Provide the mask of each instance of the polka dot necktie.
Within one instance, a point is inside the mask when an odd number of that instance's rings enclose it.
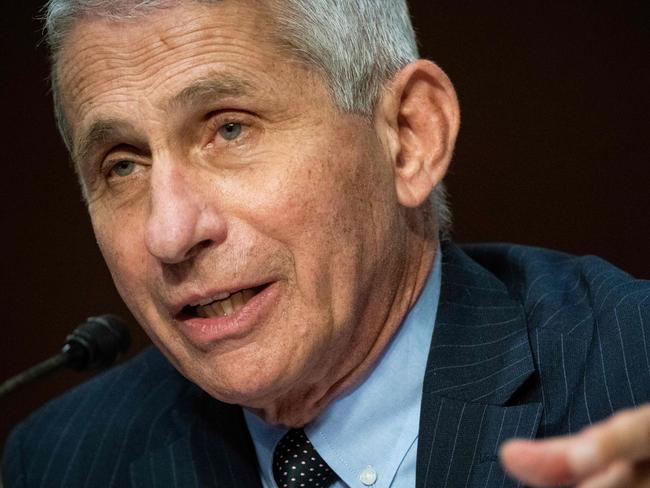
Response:
[[[302,429],[291,429],[279,441],[275,449],[273,457],[273,474],[278,488],[326,488],[338,480],[338,476],[334,473],[317,452]]]

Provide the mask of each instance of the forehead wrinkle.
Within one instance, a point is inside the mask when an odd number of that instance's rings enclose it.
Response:
[[[185,71],[199,60],[205,57],[205,65],[214,61],[213,49],[216,41],[212,26],[198,23],[188,30],[186,25],[180,26],[174,25],[163,30],[159,29],[137,33],[135,40],[129,35],[108,44],[104,42],[105,33],[110,35],[116,28],[124,27],[124,22],[110,21],[101,18],[85,20],[77,25],[68,38],[57,66],[58,78],[67,83],[68,96],[84,100],[87,96],[83,92],[90,92],[115,80],[136,84],[146,81],[151,92],[169,78]],[[95,80],[88,80],[85,71],[90,67],[103,71],[104,76]],[[112,79],[111,72],[122,69],[129,71],[119,73],[119,77]],[[168,66],[168,60],[176,54],[176,59],[173,66]],[[223,45],[228,46],[228,39],[221,39]],[[133,27],[131,22],[126,22],[126,28]],[[152,75],[157,75],[151,84]],[[178,54],[190,50],[183,55]]]
[[[240,97],[248,95],[253,91],[253,86],[247,81],[234,76],[223,73],[210,76],[193,82],[188,86],[184,88],[170,99],[167,105],[169,109],[179,108],[189,106],[201,105],[208,101],[217,100],[229,97]]]

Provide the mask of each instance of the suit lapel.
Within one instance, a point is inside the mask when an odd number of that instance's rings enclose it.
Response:
[[[182,400],[174,415],[174,421],[179,435],[164,446],[147,453],[131,465],[131,482],[133,487],[151,487],[168,486],[194,488],[222,488],[261,487],[258,472],[258,467],[253,445],[244,420],[241,408],[216,401],[196,387],[192,387],[192,393]]]
[[[507,486],[513,482],[505,477],[497,461],[498,446],[506,439],[512,437],[533,437],[537,431],[542,408],[539,402],[510,407],[506,404],[535,371],[522,306],[510,297],[504,285],[486,270],[482,268],[451,243],[443,243],[442,285],[438,313],[424,383],[419,435],[416,484],[418,488],[473,487]]]

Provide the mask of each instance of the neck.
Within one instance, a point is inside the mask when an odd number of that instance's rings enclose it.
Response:
[[[415,304],[426,282],[438,250],[437,232],[425,230],[435,228],[421,220],[417,222],[409,222],[408,237],[401,262],[401,273],[384,272],[384,293],[374,295],[369,301],[359,320],[359,324],[370,324],[370,327],[358,326],[352,339],[353,348],[342,357],[334,350],[330,364],[324,366],[325,374],[305,387],[291,392],[268,408],[255,410],[256,414],[261,417],[268,423],[292,428],[305,426],[320,415],[330,404],[344,393],[363,381],[372,370],[397,332],[407,314]],[[389,287],[397,281],[399,285]],[[399,276],[400,280],[395,280],[395,276]]]

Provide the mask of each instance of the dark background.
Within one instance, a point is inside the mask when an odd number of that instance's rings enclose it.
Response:
[[[648,150],[650,68],[647,60],[650,49],[648,1],[504,1],[421,0],[411,4],[424,55],[441,64],[456,85],[463,110],[463,122],[455,159],[448,181],[455,217],[455,238],[460,241],[499,240],[556,248],[579,254],[597,254],[641,277],[650,278],[650,227],[648,222],[650,169]],[[55,131],[48,91],[46,55],[36,17],[40,1],[10,2],[13,12],[0,16],[2,74],[0,78],[2,175],[0,184],[3,269],[1,289],[5,313],[0,344],[0,381],[57,351],[68,331],[87,316],[114,311],[131,319],[137,348],[146,343],[115,292],[98,250],[64,149]],[[74,372],[63,372],[0,402],[0,447],[9,428],[41,403],[85,378]]]

